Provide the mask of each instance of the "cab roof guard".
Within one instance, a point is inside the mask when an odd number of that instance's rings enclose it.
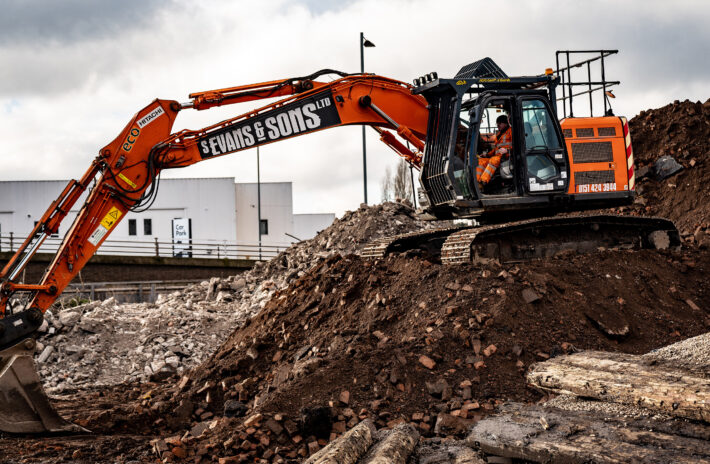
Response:
[[[589,116],[594,117],[593,93],[601,91],[604,109],[603,116],[613,115],[609,98],[616,98],[610,90],[614,85],[619,85],[621,81],[606,81],[605,58],[618,53],[618,50],[602,50],[556,50],[556,69],[555,74],[561,78],[562,97],[556,99],[557,102],[562,101],[562,118],[574,117],[573,105],[574,97],[589,94]],[[586,67],[586,79],[573,79],[572,70],[578,68],[582,70]],[[592,80],[592,64],[599,65],[600,80]],[[584,90],[574,91],[578,87],[588,87]],[[574,63],[570,63],[571,59],[583,59]]]

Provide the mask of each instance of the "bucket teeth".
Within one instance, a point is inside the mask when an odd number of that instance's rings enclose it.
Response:
[[[35,344],[33,339],[26,339],[7,349],[0,351],[0,431],[8,433],[85,433],[87,430],[61,418],[51,405],[49,399],[45,393],[36,370],[33,355]]]

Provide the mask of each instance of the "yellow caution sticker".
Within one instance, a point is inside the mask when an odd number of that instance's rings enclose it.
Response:
[[[100,223],[107,229],[111,229],[118,220],[122,214],[120,210],[116,207],[112,207],[111,209],[103,219]]]
[[[130,186],[135,189],[137,186],[135,183],[122,173],[119,173],[118,176],[123,181]]]

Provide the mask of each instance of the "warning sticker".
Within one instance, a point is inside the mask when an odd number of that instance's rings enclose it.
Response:
[[[88,240],[92,245],[97,246],[98,246],[99,243],[108,232],[108,229],[102,225],[99,225],[96,230],[92,233]]]
[[[122,214],[120,210],[116,207],[112,207],[111,209],[103,219],[101,223],[107,230],[111,228],[118,220]]]

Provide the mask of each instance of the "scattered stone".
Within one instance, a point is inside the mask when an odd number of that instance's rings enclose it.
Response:
[[[249,427],[254,426],[259,423],[260,423],[263,418],[264,417],[260,414],[258,413],[251,416],[245,420],[243,424],[245,427]]]
[[[452,390],[448,383],[443,379],[439,379],[434,382],[425,382],[426,387],[428,392],[433,396],[440,398],[444,401],[448,401],[452,395]]]
[[[50,345],[46,345],[37,359],[38,364],[39,363],[45,363],[49,358],[53,352],[54,350],[54,346]]]
[[[436,362],[427,356],[422,354],[419,358],[419,362],[426,368],[431,370],[435,368],[436,364]]]
[[[195,424],[190,430],[190,434],[194,437],[199,437],[207,430],[208,430],[210,426],[209,422],[203,422],[205,421]]]
[[[489,357],[495,353],[496,353],[497,349],[497,347],[493,344],[491,344],[483,350],[483,354],[487,357]]]
[[[224,407],[223,409],[225,417],[241,417],[245,415],[248,410],[247,406],[241,402],[236,400],[228,400],[224,402]]]
[[[539,301],[541,298],[535,291],[530,288],[525,288],[522,292],[522,296],[525,302],[529,304],[532,303]]]
[[[442,412],[438,414],[435,425],[434,430],[435,433],[445,435],[454,435],[461,436],[467,433],[469,429],[475,422],[473,419],[466,419]]]

